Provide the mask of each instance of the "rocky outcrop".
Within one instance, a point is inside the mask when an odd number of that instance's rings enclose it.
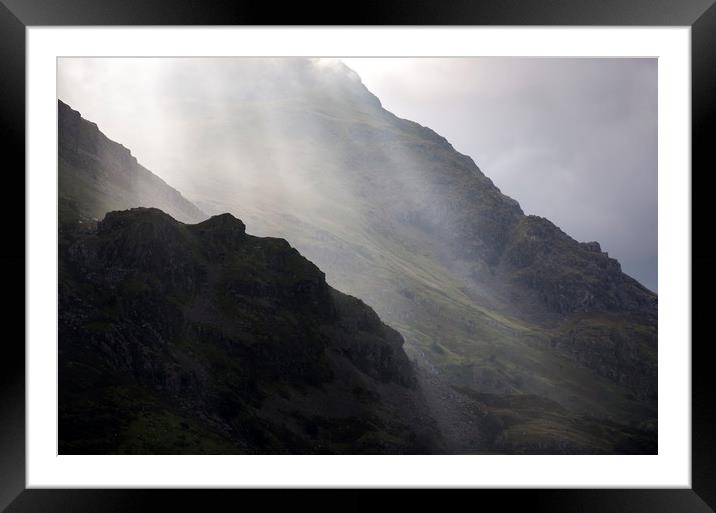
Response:
[[[79,231],[67,236],[60,250],[60,453],[157,451],[161,443],[181,437],[181,423],[191,422],[206,441],[172,447],[172,451],[216,452],[207,440],[220,441],[221,452],[302,453],[377,453],[432,452],[438,441],[409,361],[403,351],[403,337],[383,323],[367,305],[328,286],[323,273],[283,240],[248,235],[242,222],[229,215],[216,216],[196,225],[183,225],[159,210],[139,208],[107,214],[94,231]],[[134,439],[144,418],[120,398],[129,391],[147,402],[145,416],[158,423],[168,415],[181,419],[172,426],[163,425],[159,441]],[[99,421],[97,411],[87,412],[85,401],[92,393],[115,405],[109,426]]]
[[[534,216],[524,216],[510,229],[510,237],[500,260],[499,271],[511,288],[522,287],[548,311],[560,314],[580,313],[598,311],[629,313],[652,320],[656,320],[657,300],[656,295],[622,272],[619,262],[602,252],[598,242],[578,243],[545,218]]]

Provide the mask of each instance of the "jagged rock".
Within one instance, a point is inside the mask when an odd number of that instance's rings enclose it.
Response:
[[[158,209],[139,208],[107,214],[94,232],[74,233],[60,247],[60,453],[162,451],[166,442],[181,438],[180,421],[162,427],[157,440],[137,439],[136,425],[145,422],[130,405],[135,399],[145,402],[144,416],[163,423],[167,415],[193,425],[200,437],[186,446],[172,444],[171,451],[291,453],[390,453],[433,452],[439,445],[411,366],[402,348],[403,337],[383,323],[367,304],[328,287],[323,273],[283,240],[247,235],[244,223],[230,215],[216,216],[196,225],[183,225]],[[87,398],[95,394],[113,407],[111,425],[100,425],[97,410],[87,411]]]

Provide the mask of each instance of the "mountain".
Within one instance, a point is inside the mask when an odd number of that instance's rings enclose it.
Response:
[[[230,212],[246,221],[256,233],[283,236],[326,273],[329,284],[367,301],[386,322],[400,331],[406,340],[406,351],[426,373],[435,375],[457,395],[456,404],[470,401],[470,394],[532,395],[552,402],[569,413],[645,429],[655,448],[657,405],[657,296],[621,271],[619,263],[601,250],[597,242],[578,242],[545,218],[524,214],[517,201],[502,194],[471,158],[456,151],[447,140],[428,128],[388,113],[355,73],[339,62],[303,59],[234,59],[197,61],[178,71],[188,103],[175,102],[161,114],[173,125],[191,127],[193,135],[178,153],[166,156],[178,186],[207,212]],[[533,433],[541,445],[544,436],[560,437],[539,429],[536,417],[521,416],[513,433]],[[201,90],[200,76],[211,76],[224,87],[208,98]]]
[[[188,222],[196,222],[205,219],[206,215],[169,185],[139,164],[127,148],[110,140],[98,129],[97,125],[82,118],[80,114],[58,99],[58,197],[61,220],[81,217],[89,220],[102,218],[106,212],[141,206],[153,206],[161,209],[180,220]]]
[[[172,151],[162,157],[175,185],[205,212],[223,216],[227,211],[246,222],[254,234],[283,238],[324,272],[327,284],[367,302],[384,322],[401,333],[419,394],[407,403],[435,418],[442,441],[421,446],[448,453],[655,453],[657,449],[657,296],[623,273],[618,262],[602,251],[597,242],[578,242],[545,218],[525,215],[516,201],[504,195],[468,156],[458,153],[446,139],[428,128],[388,113],[355,73],[338,62],[303,59],[201,59],[177,68],[166,82],[183,84],[181,98],[162,97],[154,106],[168,128],[155,136]],[[91,225],[61,227],[60,243],[66,245],[68,263],[85,237],[94,238]],[[96,199],[62,187],[62,173],[74,171],[60,165],[60,191],[86,212]],[[165,292],[146,276],[139,280],[160,300]],[[264,290],[265,278],[257,276],[257,283],[245,284],[243,290]],[[95,405],[90,404],[73,418],[88,418]],[[96,274],[80,272],[71,280],[90,279]],[[97,308],[98,296],[91,296],[85,308]],[[212,76],[211,96],[206,94],[206,76]],[[397,444],[386,452],[415,450]],[[136,389],[122,393],[125,407]],[[272,314],[295,316],[277,308]],[[150,425],[132,432],[153,432]],[[74,444],[84,436],[78,427]],[[92,190],[103,189],[106,177]],[[109,264],[99,259],[96,270]]]
[[[439,439],[413,370],[402,348],[403,338],[384,324],[367,305],[326,285],[324,274],[282,239],[248,236],[243,223],[227,213],[196,224],[182,224],[158,209],[136,208],[107,214],[94,228],[65,226],[60,246],[59,331],[59,447],[62,454],[87,453],[429,453],[438,450]]]

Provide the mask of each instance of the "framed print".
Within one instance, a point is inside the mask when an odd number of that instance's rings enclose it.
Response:
[[[3,152],[15,162],[6,172],[7,186],[7,283],[24,294],[7,305],[8,324],[23,330],[7,337],[2,408],[2,505],[9,511],[149,511],[167,503],[192,510],[218,498],[234,501],[251,497],[275,506],[369,507],[401,491],[399,500],[438,507],[447,491],[500,501],[502,507],[551,511],[712,511],[715,504],[712,380],[704,340],[692,326],[705,325],[706,305],[692,296],[711,287],[711,246],[691,238],[710,213],[693,200],[710,189],[697,184],[713,160],[708,142],[713,118],[715,8],[707,1],[658,8],[646,2],[573,3],[474,6],[458,2],[445,9],[382,3],[349,20],[325,10],[271,12],[251,4],[219,5],[156,1],[133,10],[112,2],[68,2],[4,2],[3,15]]]

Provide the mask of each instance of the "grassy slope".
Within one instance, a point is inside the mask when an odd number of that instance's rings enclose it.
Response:
[[[305,157],[310,145],[310,138],[300,152],[293,150],[288,158],[300,178],[295,180],[317,198],[310,208],[291,204],[291,198],[260,187],[195,190],[194,196],[205,210],[227,210],[244,219],[250,232],[284,237],[321,268],[332,285],[364,300],[374,308],[385,322],[399,330],[406,338],[406,350],[420,366],[436,369],[458,386],[478,389],[482,392],[504,394],[534,394],[557,402],[577,414],[587,414],[624,423],[639,423],[655,416],[655,403],[636,401],[624,387],[551,346],[550,341],[577,320],[568,319],[551,327],[510,314],[505,305],[488,299],[491,291],[469,291],[462,274],[443,265],[443,247],[419,229],[403,224],[396,226],[381,217],[381,207],[357,188],[349,194],[329,177],[342,172],[332,168],[339,164],[330,160],[318,163]],[[391,124],[366,115],[358,124],[355,119],[330,121],[335,145],[347,144],[357,125],[366,122],[365,129],[387,130],[400,140],[402,145],[424,144],[424,133],[412,124],[397,129]],[[607,331],[620,330],[624,321],[600,318],[593,322]],[[464,165],[458,154],[450,154],[447,161],[436,163],[436,176],[441,166]],[[386,189],[385,195],[395,194],[396,202],[407,193],[398,189]],[[278,151],[268,141],[264,150],[268,154]],[[310,164],[315,166],[303,176],[297,171]],[[590,323],[588,316],[581,315],[581,323]],[[363,199],[357,204],[351,193]],[[359,185],[370,190],[371,183]]]
[[[456,374],[471,366],[470,373],[492,375],[495,384],[483,383],[487,390],[505,392],[529,391],[554,398],[576,408],[627,419],[632,415],[634,406],[614,384],[547,348],[550,332],[538,326],[501,314],[473,301],[462,291],[462,284],[434,259],[411,250],[392,240],[364,238],[357,240],[356,233],[345,233],[345,239],[351,240],[346,249],[355,253],[344,261],[338,253],[332,263],[327,255],[334,252],[335,243],[332,239],[320,240],[310,235],[303,237],[300,229],[282,229],[277,223],[265,229],[286,237],[313,261],[318,262],[333,285],[366,300],[391,325],[399,329],[406,339],[408,347],[419,350],[431,364]],[[266,223],[265,211],[255,217],[246,216],[249,227]],[[353,245],[360,244],[361,255],[357,258]],[[337,233],[336,225],[325,228],[332,233]],[[363,270],[356,264],[356,260],[364,263]],[[350,269],[345,269],[344,262],[350,262]]]

